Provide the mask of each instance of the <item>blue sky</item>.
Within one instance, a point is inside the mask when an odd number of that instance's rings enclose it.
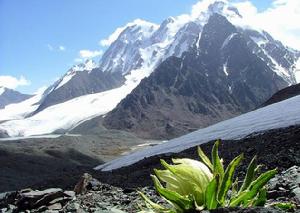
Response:
[[[79,51],[85,49],[95,51],[106,50],[99,45],[99,41],[106,38],[118,27],[120,27],[133,20],[139,18],[152,22],[159,23],[169,16],[174,16],[190,12],[192,7],[199,0],[90,0],[0,0],[0,76],[11,76],[17,78],[23,77],[28,80],[22,83],[27,85],[17,87],[17,90],[28,93],[32,93],[42,86],[51,84],[56,79],[65,73],[75,62],[74,60],[79,57]],[[272,0],[254,0],[250,2],[257,7],[258,11],[262,11],[271,6]]]

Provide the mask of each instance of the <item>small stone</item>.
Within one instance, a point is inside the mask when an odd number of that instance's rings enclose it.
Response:
[[[38,208],[37,211],[39,212],[43,212],[47,210],[48,209],[47,206],[42,206]]]
[[[25,188],[27,189],[23,189],[19,192],[21,193],[25,193],[33,191],[31,188]]]
[[[42,191],[32,191],[23,193],[22,191],[22,195],[25,197],[31,198],[36,197],[40,197],[47,194],[53,193],[62,192],[62,189],[58,188],[52,188]]]
[[[63,192],[65,196],[66,194],[66,196],[71,198],[75,197],[75,192],[73,191],[64,191],[65,192]]]
[[[54,204],[53,204],[49,206],[48,207],[49,210],[61,210],[62,209],[62,205],[60,203],[56,203]]]
[[[64,203],[66,200],[62,197],[58,197],[60,198],[57,198],[49,202],[50,205],[57,203]]]

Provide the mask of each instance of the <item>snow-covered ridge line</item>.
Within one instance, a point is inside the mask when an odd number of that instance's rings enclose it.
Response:
[[[22,119],[27,116],[33,112],[37,109],[39,105],[38,104],[41,99],[42,99],[44,90],[39,92],[41,93],[39,93],[34,96],[19,103],[10,104],[6,106],[5,107],[5,108],[0,110],[0,121],[12,120],[17,119]]]
[[[61,130],[65,131],[73,128],[85,121],[94,118],[94,117],[103,115],[110,111],[128,94],[138,85],[141,80],[150,74],[150,70],[133,70],[130,74],[126,76],[126,81],[124,85],[120,87],[106,91],[98,93],[81,96],[62,103],[51,106],[36,114],[30,117],[24,118],[25,116],[21,113],[24,108],[27,112],[31,112],[36,109],[35,101],[39,100],[40,96],[35,96],[28,101],[16,106],[20,106],[19,111],[12,111],[16,108],[11,108],[12,112],[9,111],[9,108],[6,108],[6,113],[11,115],[13,120],[7,121],[3,123],[0,123],[0,130],[4,131],[11,137],[26,137],[36,135],[50,134],[58,130],[61,131]],[[4,115],[0,109],[0,120],[2,120],[1,115]],[[76,111],[70,110],[71,109],[76,109]],[[10,120],[6,118],[5,120]]]
[[[252,133],[265,131],[267,130],[291,126],[300,124],[300,96],[296,96],[284,101],[270,105],[242,115],[216,124],[196,131],[191,133],[169,141],[165,143],[125,156],[99,166],[95,168],[96,170],[109,171],[133,164],[147,157],[165,153],[174,152],[176,153],[186,149],[212,140],[219,139],[229,140],[232,139],[241,139]]]

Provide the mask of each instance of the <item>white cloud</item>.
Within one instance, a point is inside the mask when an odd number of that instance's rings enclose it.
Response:
[[[269,8],[262,11],[257,8],[250,0],[219,0],[239,8],[238,9],[243,18],[242,20],[235,20],[234,23],[243,25],[244,26],[254,27],[255,29],[264,30],[271,34],[275,39],[282,41],[284,45],[287,45],[293,48],[300,50],[300,26],[299,22],[300,18],[300,0],[273,0]],[[191,20],[195,19],[200,16],[201,13],[207,10],[209,5],[215,2],[216,0],[201,0],[193,5],[189,15]]]
[[[88,59],[94,58],[95,57],[100,56],[104,53],[103,52],[102,50],[80,50],[78,54],[79,56],[79,57],[74,59],[75,62],[77,63],[81,63]]]
[[[250,17],[257,14],[258,12],[256,7],[249,1],[241,1],[243,2],[234,3],[234,6],[237,7],[240,13],[244,17]]]
[[[28,80],[23,76],[21,76],[18,78],[12,76],[4,75],[6,76],[2,75],[4,76],[0,76],[0,86],[6,87],[11,89],[15,89],[20,86],[24,86],[29,85],[31,84],[29,80]]]
[[[86,59],[91,58],[93,58],[99,56],[103,54],[103,51],[101,50],[94,50],[96,51],[88,50],[80,50],[79,52],[80,58]]]
[[[121,33],[127,26],[123,27],[121,27],[116,29],[107,39],[102,39],[99,43],[100,45],[104,47],[109,46],[118,38]]]
[[[263,11],[258,12],[257,8],[248,0],[233,4],[238,8],[238,9],[243,16],[247,24],[266,31],[271,34],[274,38],[279,40],[283,42],[284,44],[296,49],[300,50],[300,26],[299,22],[300,18],[300,0],[273,0],[272,5],[267,9]]]
[[[58,46],[54,46],[50,44],[47,44],[47,47],[49,51],[65,51],[66,49],[66,47],[62,45]]]
[[[61,51],[65,51],[67,49],[63,46],[59,46],[59,50]]]
[[[48,44],[47,45],[48,49],[51,51],[55,50],[54,49],[52,45]]]
[[[76,58],[75,57],[74,62],[79,63],[81,63],[85,61],[81,58]]]
[[[148,27],[147,28],[153,27],[157,29],[160,26],[153,23],[140,19],[136,19],[131,22],[126,24],[125,26],[117,28],[108,38],[100,40],[99,43],[100,46],[106,47],[111,45],[119,36],[122,32],[122,31],[126,29],[127,27],[136,25]]]
[[[217,0],[203,0],[198,2],[192,6],[191,15],[190,13],[191,18],[194,18],[192,19],[199,17],[200,13],[207,10],[209,5],[215,2]],[[226,3],[228,3],[228,1],[226,0],[219,0]]]

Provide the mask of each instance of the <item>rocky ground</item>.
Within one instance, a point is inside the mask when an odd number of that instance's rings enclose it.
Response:
[[[198,158],[195,147],[176,154],[171,153],[148,158],[131,166],[108,172],[93,172],[94,178],[87,174],[78,182],[76,186],[72,185],[62,189],[49,189],[45,191],[34,191],[29,189],[0,194],[0,207],[2,212],[18,212],[30,209],[31,212],[43,211],[54,212],[113,212],[117,213],[122,211],[129,212],[137,212],[139,208],[143,203],[136,191],[140,190],[144,192],[155,201],[162,202],[152,188],[152,182],[149,177],[155,167],[159,167],[159,159],[163,158],[168,160],[173,157],[183,157]],[[262,164],[264,169],[278,168],[279,174],[269,182],[268,205],[272,205],[277,202],[291,202],[295,204],[295,212],[300,212],[300,126],[293,126],[288,128],[273,130],[259,134],[253,134],[242,140],[232,141],[222,141],[220,148],[220,156],[224,158],[225,164],[235,156],[244,151],[246,158],[243,165],[238,169],[238,175],[243,177],[246,167],[253,155],[258,155],[258,161]],[[211,212],[283,212],[273,207],[268,208],[242,209],[221,209]],[[201,145],[204,151],[208,154],[211,149],[213,142]],[[33,187],[36,188],[42,188],[40,184]],[[64,191],[71,188],[74,191]]]
[[[57,188],[53,188],[42,191],[35,191],[30,189],[26,189],[19,191],[0,194],[0,211],[3,212],[99,212],[108,213],[137,212],[145,207],[142,200],[135,189],[121,188],[102,183],[95,179],[90,175],[86,173],[79,181],[72,191],[67,191]],[[300,167],[294,166],[274,177],[270,182],[268,186],[268,201],[265,208],[260,207],[248,209],[228,208],[211,211],[212,212],[267,212],[272,213],[285,211],[273,206],[280,202],[292,202],[295,206],[292,212],[300,212]],[[158,197],[152,187],[138,188],[154,201],[160,203],[165,203],[162,199]]]
[[[30,138],[11,140],[0,140],[0,192],[10,191],[30,187],[38,189],[53,187],[72,188],[77,181],[84,172],[94,173],[93,167],[129,152],[135,147],[141,144],[153,142],[139,139],[127,133],[117,132],[112,133],[104,130],[98,131],[98,135],[94,134],[88,135],[66,135],[56,138]]]
[[[243,175],[249,163],[255,154],[258,156],[258,162],[263,165],[264,170],[272,169],[277,167],[279,171],[283,171],[295,165],[300,165],[300,126],[291,126],[291,127],[267,131],[261,134],[257,133],[240,140],[222,141],[219,147],[219,151],[220,155],[224,160],[225,165],[229,163],[232,159],[241,153],[244,153],[245,158],[242,164],[239,168],[239,174]],[[95,177],[101,181],[101,182],[124,188],[131,188],[142,187],[151,185],[152,181],[149,175],[153,172],[153,168],[160,168],[160,159],[164,159],[168,161],[172,158],[188,158],[199,159],[196,146],[179,153],[169,153],[151,157],[145,159],[132,165],[108,172],[97,172]],[[201,147],[205,153],[209,154],[215,141],[212,141],[201,145]]]

